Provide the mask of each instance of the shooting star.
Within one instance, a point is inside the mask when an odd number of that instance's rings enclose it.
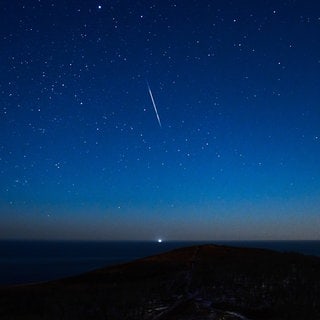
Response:
[[[162,127],[159,115],[157,109],[153,96],[151,89],[148,82],[147,81],[147,85],[149,93],[156,115],[160,128],[162,128]]]

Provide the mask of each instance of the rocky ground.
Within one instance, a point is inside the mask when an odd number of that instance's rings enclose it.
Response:
[[[207,245],[179,249],[163,254],[138,260],[131,263],[101,269],[75,277],[41,284],[0,288],[0,319],[100,319],[123,320],[127,319],[152,320],[189,320],[282,319],[313,319],[320,319],[320,258],[290,253],[280,253],[267,250],[236,248],[221,246]]]

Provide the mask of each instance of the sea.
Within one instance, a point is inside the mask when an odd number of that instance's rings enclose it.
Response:
[[[96,242],[74,241],[2,241],[0,243],[0,286],[15,285],[47,281],[76,275],[107,266],[128,262],[140,258],[158,254],[178,248],[194,245],[205,244],[212,244],[232,246],[270,249],[282,252],[295,252],[310,255],[320,256],[320,241],[214,241],[190,242],[164,241],[160,243],[156,241],[151,242],[117,241]]]

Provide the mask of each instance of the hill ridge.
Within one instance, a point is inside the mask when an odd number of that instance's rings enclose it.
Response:
[[[320,293],[320,258],[294,253],[282,253],[265,249],[243,248],[215,245],[198,245],[177,249],[164,253],[143,258],[124,264],[102,268],[77,276],[44,283],[25,286],[0,288],[0,319],[18,319],[26,315],[34,319],[54,319],[64,317],[71,319],[119,319],[162,320],[205,319],[317,319],[320,314],[320,304],[317,298]]]

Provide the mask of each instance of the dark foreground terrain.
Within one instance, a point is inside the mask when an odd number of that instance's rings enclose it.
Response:
[[[313,319],[320,319],[320,258],[291,253],[282,253],[258,249],[247,249],[210,245],[178,249],[164,254],[137,260],[131,263],[106,268],[71,278],[40,284],[0,288],[0,319],[99,319],[122,320],[129,319],[178,320],[267,319]]]

